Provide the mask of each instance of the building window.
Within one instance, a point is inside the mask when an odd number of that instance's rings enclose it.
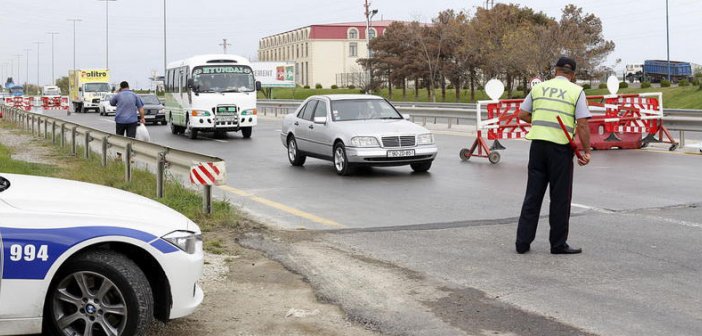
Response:
[[[358,46],[356,42],[352,42],[350,43],[349,44],[349,57],[357,57],[358,55]]]
[[[358,30],[355,28],[350,28],[348,31],[348,39],[358,39]]]
[[[373,39],[377,36],[377,32],[376,32],[375,28],[370,28],[369,31],[369,39]]]

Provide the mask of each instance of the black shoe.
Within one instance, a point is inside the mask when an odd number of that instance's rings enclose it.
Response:
[[[554,249],[553,247],[551,250],[551,254],[577,254],[582,253],[582,249],[580,248],[574,248],[567,245],[565,247],[559,248]]]
[[[516,243],[516,249],[517,253],[522,254],[523,254],[529,251],[530,249],[530,245],[528,244],[522,244]]]

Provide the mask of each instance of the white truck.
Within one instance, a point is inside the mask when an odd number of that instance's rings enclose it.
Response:
[[[69,93],[71,102],[75,112],[80,113],[91,109],[98,113],[100,106],[100,101],[113,90],[110,84],[110,77],[109,70],[103,69],[88,69],[86,70],[69,70]]]
[[[44,86],[42,89],[42,96],[51,97],[59,96],[61,95],[61,91],[59,87],[57,86]]]

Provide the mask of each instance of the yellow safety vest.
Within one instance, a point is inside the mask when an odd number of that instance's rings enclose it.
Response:
[[[526,138],[530,140],[544,140],[559,144],[568,144],[568,140],[555,117],[560,115],[563,122],[572,137],[575,132],[575,110],[577,101],[583,89],[579,86],[566,80],[556,78],[536,85],[531,89],[532,103],[531,128]]]

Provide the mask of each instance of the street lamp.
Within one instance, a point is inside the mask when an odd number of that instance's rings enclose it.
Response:
[[[17,57],[17,85],[20,85],[21,87],[20,66],[21,61],[20,59],[22,55],[20,54],[14,54],[16,55],[12,55]]]
[[[109,69],[109,2],[114,2],[118,0],[97,0],[100,1],[104,1],[106,5],[106,21],[105,19],[106,25],[106,40],[105,38],[106,44],[106,69]]]
[[[670,53],[669,32],[669,23],[668,0],[666,0],[666,25],[667,45],[667,53],[668,73],[668,80],[670,83],[671,79],[671,70]]]
[[[82,20],[78,18],[75,18],[71,19],[67,19],[67,21],[69,21],[73,22],[73,70],[76,70],[76,25],[78,22],[82,22]]]
[[[32,50],[30,49],[24,49],[26,53],[26,73],[24,89],[27,94],[29,90],[28,89],[29,71],[29,52]]]
[[[164,89],[165,87],[165,82],[167,67],[167,42],[166,21],[166,0],[164,0],[163,3],[163,57],[163,63]]]
[[[40,78],[39,63],[40,65],[39,49],[40,45],[44,43],[45,42],[35,42],[33,43],[37,45],[37,66],[36,70],[37,76],[37,81],[36,85],[39,86],[41,86],[40,82]]]
[[[51,35],[51,42],[52,48],[51,57],[52,61],[51,64],[52,80],[51,85],[55,85],[55,81],[54,62],[54,36],[60,33],[56,32],[48,32],[47,34]]]

